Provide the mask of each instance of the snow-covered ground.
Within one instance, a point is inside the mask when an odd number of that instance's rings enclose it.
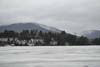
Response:
[[[0,47],[0,67],[87,67],[85,66],[92,67],[100,67],[100,46],[67,46],[49,47],[51,46],[45,47],[47,46],[42,47],[38,46],[40,47]]]

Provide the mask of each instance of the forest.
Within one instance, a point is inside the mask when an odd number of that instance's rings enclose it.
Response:
[[[78,36],[71,34],[67,33],[64,31],[58,32],[60,33],[54,32],[44,32],[36,30],[24,30],[21,32],[17,32],[10,30],[5,30],[4,32],[0,32],[0,46],[9,46],[7,45],[12,46],[78,46],[93,45],[100,45],[100,38],[93,39],[89,39],[86,37],[82,36]]]

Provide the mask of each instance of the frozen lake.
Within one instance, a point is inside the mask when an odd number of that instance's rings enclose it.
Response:
[[[100,46],[64,46],[60,47],[62,46],[54,47],[48,47],[44,46],[46,47],[0,47],[0,67],[87,67],[85,66],[92,67],[100,67]]]

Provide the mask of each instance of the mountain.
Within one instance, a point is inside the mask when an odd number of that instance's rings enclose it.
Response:
[[[91,30],[83,32],[83,36],[88,37],[90,39],[100,38],[100,30]]]
[[[40,30],[44,32],[50,32],[48,31],[53,32],[60,32],[62,31],[53,27],[50,27],[45,25],[34,23],[14,23],[16,24],[6,25],[0,26],[0,32],[3,32],[5,30],[12,30],[17,32],[21,32],[23,30],[36,30],[40,31]]]

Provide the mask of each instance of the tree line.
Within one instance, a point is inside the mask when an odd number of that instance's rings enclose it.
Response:
[[[5,46],[7,43],[7,45],[14,44],[14,46],[29,46],[28,43],[32,44],[35,43],[34,46],[68,46],[66,45],[72,46],[83,45],[81,46],[86,45],[100,45],[100,38],[98,38],[90,40],[86,37],[82,36],[78,36],[71,34],[67,33],[64,31],[58,32],[60,33],[54,32],[44,32],[36,30],[24,30],[21,32],[17,32],[10,30],[5,30],[5,31],[0,33],[0,46]],[[22,43],[22,45],[16,42],[19,41],[23,41],[24,45]],[[7,40],[5,41],[2,40],[2,38],[7,38]],[[33,39],[33,42],[32,40],[33,43],[29,42]],[[42,43],[40,40],[40,39],[43,41]],[[9,39],[12,38],[12,40]],[[17,41],[16,39],[17,37]]]

